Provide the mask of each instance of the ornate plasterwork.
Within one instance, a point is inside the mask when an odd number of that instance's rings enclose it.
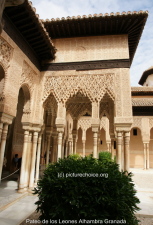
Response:
[[[133,98],[132,101],[132,106],[153,106],[153,102],[152,98]]]
[[[9,67],[12,54],[13,50],[13,49],[4,39],[0,38],[0,61],[1,63],[4,67],[3,67],[5,71],[5,67],[6,69]]]
[[[122,74],[121,73],[122,83],[122,116],[127,117],[132,117],[132,110],[131,97],[131,93],[130,80],[129,69],[124,69],[126,68],[122,69],[121,68]]]
[[[149,122],[150,130],[153,126],[153,118],[149,118]]]
[[[133,123],[131,128],[138,127],[141,131],[142,127],[141,122],[142,118],[140,117],[133,117]]]
[[[96,101],[101,101],[101,100],[106,93],[108,93],[114,101],[115,98],[114,89],[115,78],[113,73],[108,73],[107,74],[93,75],[89,74],[85,75],[77,75],[57,76],[50,76],[46,77],[45,84],[45,88],[43,97],[43,101],[45,101],[52,92],[58,102],[62,102],[64,103],[71,97],[79,92],[83,94],[89,98],[91,102]]]
[[[100,129],[102,129],[103,128],[106,132],[107,126],[107,121],[105,121],[109,118],[105,117],[102,117],[100,121]]]
[[[79,118],[81,116],[87,112],[90,114],[91,114],[91,103],[87,103],[84,102],[80,103],[68,104],[67,109],[67,113],[68,111],[71,115],[73,119]]]
[[[23,65],[21,78],[20,81],[20,85],[22,86],[24,84],[28,84],[30,91],[31,94],[34,90],[35,85],[33,85],[37,83],[37,75],[33,69],[29,66],[27,62],[24,61]]]
[[[83,118],[83,117],[79,119],[78,122],[78,130],[80,128],[85,131],[89,128],[91,127],[91,123],[92,121],[91,117],[87,118]]]

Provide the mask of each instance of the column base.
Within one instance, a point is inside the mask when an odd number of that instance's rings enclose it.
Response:
[[[28,189],[26,188],[20,188],[16,191],[19,193],[23,193],[27,192]]]

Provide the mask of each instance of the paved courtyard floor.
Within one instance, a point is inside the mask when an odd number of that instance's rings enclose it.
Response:
[[[12,179],[11,181],[7,180],[3,181],[0,185],[0,225],[18,225],[27,218],[35,211],[36,207],[34,203],[38,200],[36,196],[28,195],[28,193],[21,194],[17,193],[16,188],[17,190],[17,181]],[[153,169],[147,170],[135,169],[131,169],[131,172],[135,175],[133,176],[133,180],[135,183],[135,187],[137,191],[137,195],[140,200],[140,202],[139,207],[142,209],[136,213],[142,217],[144,216],[142,215],[148,216],[148,222],[141,223],[142,225],[144,224],[148,225],[153,224]]]

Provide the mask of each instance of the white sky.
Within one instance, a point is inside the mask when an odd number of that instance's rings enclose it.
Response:
[[[138,82],[144,70],[148,69],[149,67],[153,66],[153,0],[31,0],[31,1],[36,9],[36,13],[40,15],[40,19],[46,19],[66,17],[69,16],[85,15],[97,13],[97,14],[102,13],[110,12],[137,11],[142,10],[144,11],[149,10],[149,16],[140,40],[131,68],[130,72],[131,76],[131,86],[138,86]]]

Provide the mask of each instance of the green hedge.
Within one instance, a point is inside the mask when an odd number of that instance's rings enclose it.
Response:
[[[94,219],[99,220],[126,220],[126,225],[138,225],[134,212],[138,209],[137,205],[139,202],[138,198],[135,196],[136,192],[134,189],[134,185],[131,178],[132,174],[125,175],[125,172],[120,172],[116,163],[111,161],[105,161],[97,160],[92,157],[78,158],[69,157],[65,159],[61,159],[56,163],[50,164],[44,173],[44,177],[38,182],[38,186],[33,193],[38,194],[39,199],[36,203],[37,207],[37,211],[41,211],[41,215],[40,219],[53,220],[63,219],[64,220],[77,220],[81,219],[92,220]],[[72,173],[72,177],[65,177]],[[80,174],[85,177],[80,177]],[[88,177],[90,173],[91,177]],[[95,178],[92,174],[94,174]]]

